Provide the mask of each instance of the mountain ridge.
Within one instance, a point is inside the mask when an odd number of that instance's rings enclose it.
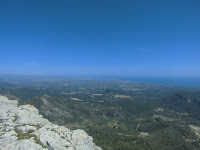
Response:
[[[52,123],[39,114],[39,110],[32,105],[22,105],[18,106],[18,100],[10,100],[6,97],[0,95],[0,149],[3,150],[49,150],[49,149],[54,150],[101,150],[101,148],[97,146],[93,143],[93,138],[84,131],[79,129],[77,130],[71,130],[64,126],[60,126]]]

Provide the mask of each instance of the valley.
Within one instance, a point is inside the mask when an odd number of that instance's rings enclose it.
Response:
[[[45,118],[56,124],[63,125],[71,129],[83,129],[94,138],[94,142],[103,149],[108,150],[129,150],[133,149],[138,150],[143,150],[172,149],[181,150],[200,149],[199,137],[200,121],[199,123],[200,113],[200,89],[196,88],[179,86],[145,83],[141,83],[130,81],[126,81],[107,79],[64,79],[60,78],[28,79],[12,79],[0,78],[0,94],[6,96],[11,99],[18,99],[19,104],[30,104],[35,106]]]

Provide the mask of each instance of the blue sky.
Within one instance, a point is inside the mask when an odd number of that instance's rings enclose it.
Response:
[[[200,76],[200,0],[108,0],[37,0],[31,1],[23,0],[0,0],[0,74],[48,75],[85,76],[173,76],[196,77]]]

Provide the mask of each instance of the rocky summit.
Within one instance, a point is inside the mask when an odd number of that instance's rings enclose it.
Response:
[[[52,123],[46,119],[41,115],[39,113],[38,109],[31,105],[24,105],[18,106],[18,100],[8,100],[8,98],[0,95],[0,150],[101,150],[101,148],[97,146],[93,143],[93,138],[84,131],[79,129],[77,130],[71,130],[64,126],[60,126]]]

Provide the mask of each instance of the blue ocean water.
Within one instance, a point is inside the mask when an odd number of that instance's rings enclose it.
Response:
[[[200,87],[200,76],[199,78],[197,77],[193,78],[179,77],[121,77],[116,79],[131,81],[139,82],[144,83],[152,83],[165,84],[172,85],[185,86],[196,87]]]

